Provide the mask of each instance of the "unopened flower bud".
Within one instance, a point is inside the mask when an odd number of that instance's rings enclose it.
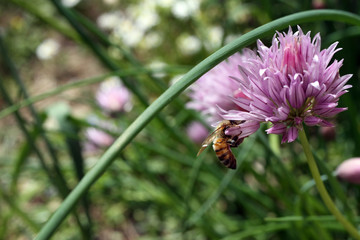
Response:
[[[336,170],[336,174],[338,177],[339,178],[345,181],[356,184],[360,184],[360,158],[352,158],[347,160],[346,160],[340,164]]]
[[[331,141],[335,140],[336,136],[336,132],[334,127],[320,127],[320,132],[323,137],[326,141]]]

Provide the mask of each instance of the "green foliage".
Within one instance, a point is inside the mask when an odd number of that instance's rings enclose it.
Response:
[[[308,136],[325,185],[340,211],[357,227],[359,223],[359,186],[339,182],[333,175],[336,166],[345,159],[359,155],[360,133],[358,73],[359,69],[359,17],[349,12],[358,13],[357,5],[324,0],[325,7],[348,11],[326,10],[299,12],[311,9],[315,1],[225,1],[203,0],[189,16],[177,17],[171,4],[158,0],[149,5],[148,1],[89,1],[83,1],[71,8],[64,7],[60,1],[39,1],[12,0],[3,4],[0,11],[7,16],[1,33],[0,82],[2,109],[0,113],[1,138],[0,159],[0,239],[33,238],[40,232],[39,239],[45,239],[53,235],[54,239],[343,239],[348,236],[346,231],[330,214],[316,191],[299,142],[281,145],[277,137],[265,135],[263,128],[255,135],[247,139],[234,152],[238,160],[238,167],[235,171],[224,169],[211,149],[196,158],[197,150],[201,147],[185,134],[187,125],[194,120],[204,121],[198,113],[186,109],[187,96],[181,93],[200,76],[231,54],[254,43],[258,38],[267,43],[276,30],[286,29],[290,25],[302,24],[303,31],[321,32],[324,48],[336,40],[344,50],[336,54],[337,59],[345,58],[342,72],[355,74],[349,82],[354,86],[341,101],[341,105],[350,108],[336,119],[336,135],[333,139],[316,128],[308,129]],[[157,23],[143,30],[143,37],[135,44],[128,42],[131,36],[108,29],[100,29],[96,20],[104,13],[117,11],[127,17],[140,18],[136,13],[146,7],[154,8],[158,18]],[[132,93],[134,106],[131,111],[114,116],[101,111],[95,100],[97,84],[111,76],[118,76]],[[110,148],[89,151],[86,146],[86,131],[90,126],[118,138]],[[60,44],[60,51],[52,58],[42,61],[36,57],[36,48],[46,38],[56,39]],[[101,121],[110,122],[115,128],[109,128],[88,121],[88,115],[94,115]],[[199,45],[195,50],[183,43]],[[14,114],[15,124],[10,114]]]

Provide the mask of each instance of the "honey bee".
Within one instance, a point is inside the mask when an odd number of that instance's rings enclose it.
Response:
[[[225,134],[225,130],[231,127],[237,126],[245,121],[225,120],[221,122],[216,128],[204,141],[197,155],[198,157],[209,144],[213,143],[213,148],[219,160],[223,164],[227,167],[232,169],[236,169],[236,159],[231,150],[230,147],[237,147],[243,142],[244,138],[240,138],[237,136],[230,136]]]

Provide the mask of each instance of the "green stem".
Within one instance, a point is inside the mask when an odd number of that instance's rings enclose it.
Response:
[[[54,16],[48,9],[47,11],[43,8],[39,8],[38,5],[33,3],[34,2],[23,0],[10,0],[13,4],[25,10],[26,12],[31,14],[35,16],[40,20],[45,23],[46,23],[59,32],[65,36],[77,42],[81,42],[80,38],[76,32],[72,29],[64,22],[60,21],[56,18]],[[46,11],[42,11],[42,9],[44,10]]]
[[[269,137],[269,144],[270,148],[276,156],[280,156],[281,151],[280,148],[280,142],[279,135],[274,134],[270,134]],[[272,124],[268,124],[268,127],[272,126],[270,125]]]
[[[345,218],[337,208],[336,206],[329,195],[321,179],[318,168],[315,161],[311,151],[310,146],[308,141],[304,130],[300,130],[302,131],[299,131],[299,137],[305,153],[311,173],[313,177],[320,195],[328,209],[343,226],[353,238],[360,240],[360,235],[356,228]]]
[[[170,66],[159,68],[147,68],[143,67],[139,68],[136,67],[112,72],[95,77],[83,79],[72,82],[67,83],[62,85],[47,92],[34,96],[28,96],[30,97],[20,101],[20,100],[5,108],[0,111],[0,119],[5,117],[15,112],[22,108],[38,102],[53,96],[58,95],[66,91],[91,85],[102,81],[109,77],[113,76],[124,77],[133,76],[143,74],[151,74],[159,72],[164,73],[182,73],[189,69],[185,66],[179,66]]]
[[[40,230],[40,228],[38,224],[34,221],[33,220],[26,212],[21,209],[17,202],[11,194],[5,193],[5,191],[1,186],[0,188],[0,198],[2,198],[9,206],[12,211],[19,216],[22,221],[27,224],[32,231],[36,232]]]

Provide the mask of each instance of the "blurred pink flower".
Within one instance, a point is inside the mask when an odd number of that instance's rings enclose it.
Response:
[[[336,170],[336,174],[338,177],[339,178],[345,181],[356,184],[360,184],[360,158],[352,158],[347,160],[346,160],[340,164]]]
[[[103,147],[108,147],[114,142],[114,138],[112,136],[105,132],[101,130],[96,128],[91,127],[87,129],[85,134],[87,139],[90,143],[95,145],[96,147],[105,148]]]
[[[305,35],[299,26],[298,31],[293,33],[290,27],[287,34],[278,32],[274,36],[271,47],[267,47],[258,39],[258,52],[259,56],[248,58],[239,65],[240,76],[232,75],[233,79],[236,79],[242,92],[247,97],[241,98],[233,98],[233,100],[243,111],[235,108],[229,109],[224,109],[222,116],[229,120],[241,120],[258,122],[272,122],[273,126],[266,133],[283,134],[282,143],[294,141],[298,135],[298,130],[302,128],[303,123],[309,126],[319,125],[324,126],[333,126],[326,120],[347,109],[345,108],[337,108],[339,97],[345,93],[351,86],[346,84],[352,75],[339,76],[339,70],[342,65],[343,60],[335,60],[329,65],[334,54],[341,49],[336,49],[337,43],[332,44],[328,49],[320,50],[321,39],[318,33],[312,40],[309,32]],[[237,135],[244,131],[240,127],[236,129],[228,129],[226,134]]]
[[[116,77],[113,77],[108,80],[103,82],[100,86],[100,88],[96,94],[96,98],[97,102],[102,109],[106,112],[110,114],[114,114],[119,113],[126,111],[130,111],[132,107],[131,95],[128,89],[121,84],[120,79]]]
[[[201,144],[206,138],[209,133],[208,129],[202,124],[199,122],[193,121],[187,126],[186,130],[187,134],[191,140],[197,143]]]
[[[257,56],[255,55],[257,54],[249,49],[245,49],[242,54],[238,53],[231,56],[226,60],[216,66],[196,81],[190,88],[189,98],[192,100],[186,104],[187,108],[193,109],[201,112],[210,124],[213,124],[224,119],[220,116],[218,107],[219,107],[225,110],[236,109],[241,109],[231,98],[241,98],[246,96],[239,90],[240,85],[230,76],[239,76],[238,65],[248,58]]]
[[[336,131],[334,127],[320,127],[320,132],[324,139],[324,140],[328,141],[332,141],[335,140],[336,136]]]
[[[120,132],[118,128],[111,122],[100,119],[96,116],[91,116],[86,120],[88,121],[90,125],[95,126],[93,127],[89,127],[85,130],[85,134],[86,140],[85,145],[86,149],[90,151],[90,152],[96,150],[100,148],[104,148],[108,147],[114,142],[115,138],[110,135],[107,131],[111,132],[118,133]]]
[[[326,8],[326,4],[324,0],[312,0],[312,7],[315,9],[321,9]]]

